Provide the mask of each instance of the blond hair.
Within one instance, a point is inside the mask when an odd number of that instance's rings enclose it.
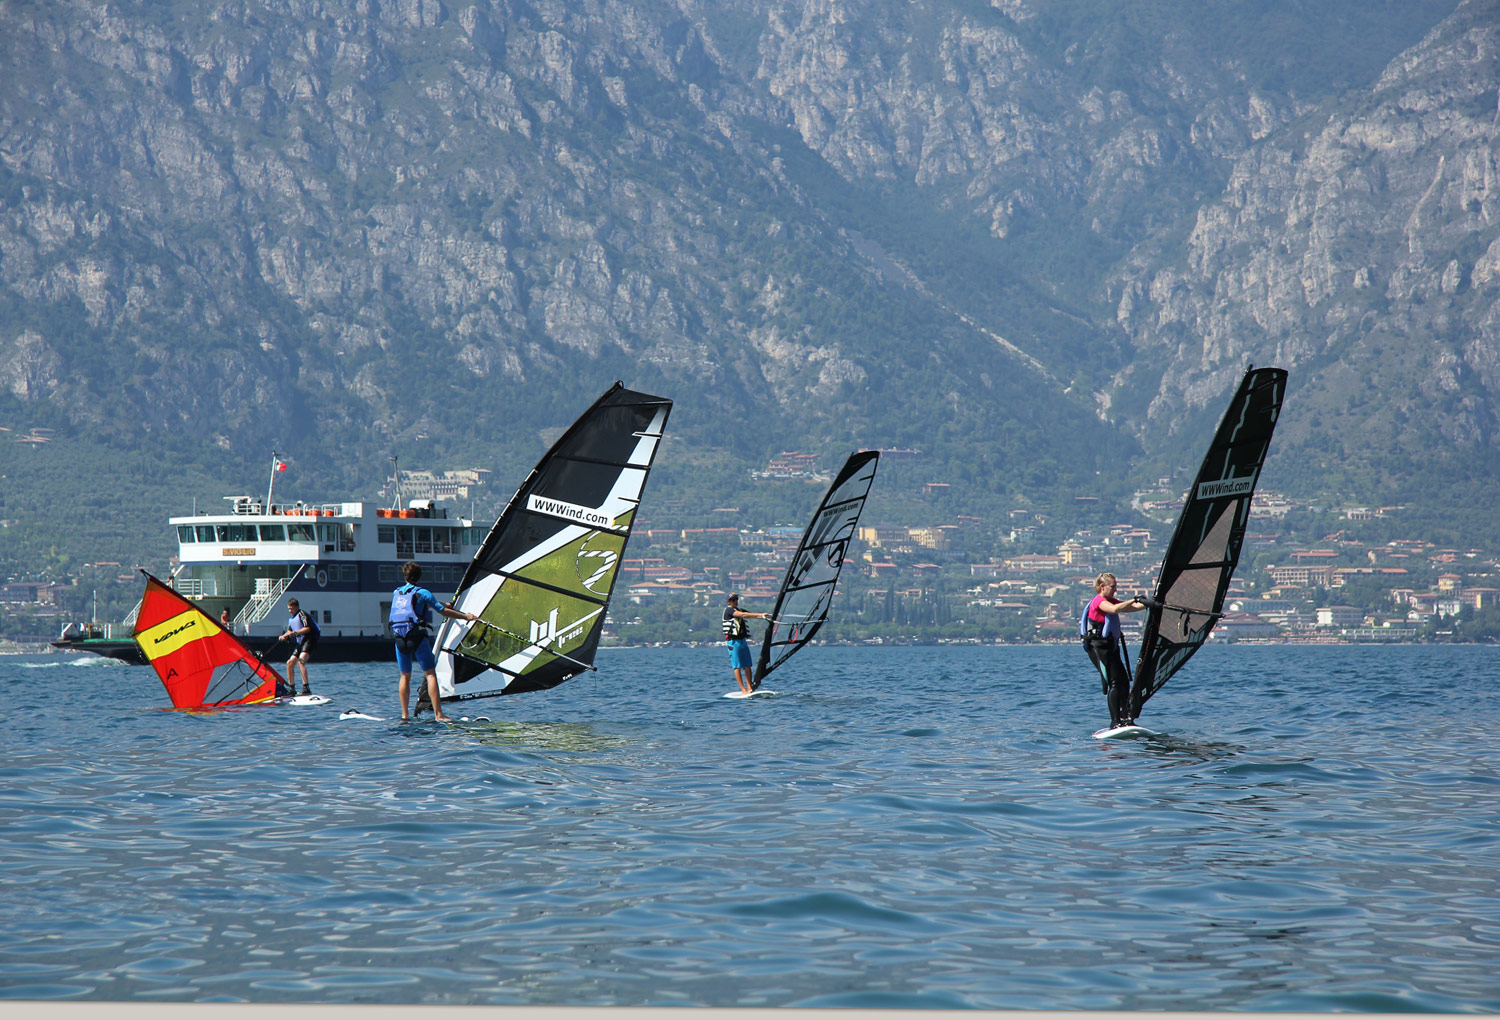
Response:
[[[1117,583],[1117,578],[1113,573],[1105,572],[1098,575],[1095,580],[1094,586],[1096,593],[1101,592],[1109,583],[1113,582]]]

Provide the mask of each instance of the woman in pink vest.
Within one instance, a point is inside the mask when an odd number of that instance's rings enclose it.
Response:
[[[1122,630],[1118,614],[1133,612],[1146,608],[1146,602],[1139,597],[1123,602],[1113,601],[1118,581],[1114,574],[1106,572],[1099,574],[1094,583],[1096,594],[1089,602],[1080,619],[1080,633],[1086,652],[1100,673],[1110,712],[1112,728],[1135,723],[1130,716],[1130,676],[1126,660]]]

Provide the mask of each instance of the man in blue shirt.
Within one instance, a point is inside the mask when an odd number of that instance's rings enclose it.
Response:
[[[401,570],[406,583],[393,592],[389,622],[396,639],[395,650],[399,673],[399,692],[402,720],[408,719],[410,676],[413,660],[422,668],[436,721],[442,722],[450,720],[442,711],[435,670],[436,662],[427,628],[432,610],[436,610],[445,617],[473,622],[479,620],[479,616],[440,605],[429,590],[416,586],[422,572],[417,561],[408,561]]]

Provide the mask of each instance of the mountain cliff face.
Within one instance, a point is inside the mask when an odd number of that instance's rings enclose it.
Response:
[[[1485,451],[1494,477],[1500,229],[1495,226],[1496,4],[1441,0],[1265,5],[946,0],[566,0],[227,0],[218,4],[7,0],[0,20],[0,415],[119,445],[203,446],[240,459],[306,443],[342,481],[379,471],[392,450],[424,461],[534,458],[538,430],[564,422],[615,378],[676,397],[677,461],[736,471],[780,447],[918,446],[930,473],[981,496],[1128,480],[1128,463],[1145,448],[1190,461],[1198,444],[1176,426],[1217,407],[1247,360],[1292,368],[1288,442],[1374,501],[1403,488],[1392,450],[1421,472],[1423,450]]]
[[[1416,46],[1396,57],[1360,99],[1322,106],[1238,157],[1223,193],[1202,205],[1186,235],[1140,245],[1110,281],[1118,319],[1141,356],[1114,379],[1112,393],[1151,394],[1149,416],[1166,418],[1185,405],[1212,403],[1248,358],[1303,369],[1298,401],[1306,408],[1282,437],[1303,451],[1330,446],[1388,471],[1387,485],[1425,474],[1423,462],[1455,455],[1493,465],[1500,460],[1500,422],[1495,397],[1500,371],[1500,25],[1494,5],[1465,4]]]

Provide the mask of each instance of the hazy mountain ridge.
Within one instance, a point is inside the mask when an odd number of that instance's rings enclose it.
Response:
[[[1457,455],[1495,463],[1500,441],[1496,386],[1500,357],[1500,27],[1495,4],[1465,4],[1421,43],[1392,62],[1366,97],[1306,116],[1297,128],[1272,136],[1239,159],[1223,196],[1203,206],[1186,238],[1141,247],[1114,282],[1119,320],[1144,358],[1116,378],[1116,389],[1143,388],[1132,376],[1165,365],[1149,415],[1169,419],[1181,406],[1213,403],[1248,358],[1305,369],[1298,399],[1306,409],[1282,437],[1306,449],[1337,437],[1341,454],[1415,474]]]
[[[0,413],[42,415],[113,444],[207,441],[237,459],[306,442],[336,477],[340,461],[379,465],[390,451],[528,461],[538,439],[616,378],[675,396],[679,457],[731,477],[776,447],[922,446],[933,472],[977,494],[1091,483],[1123,487],[1134,447],[1115,419],[1180,457],[1195,443],[1157,427],[1188,409],[1211,415],[1246,360],[1294,369],[1288,432],[1305,457],[1373,467],[1349,479],[1376,487],[1385,452],[1443,440],[1461,450],[1495,442],[1494,162],[1494,3],[1451,4],[1283,6],[1267,15],[1221,12],[1234,31],[1270,33],[1225,53],[1204,48],[1222,29],[1198,6],[858,0],[556,2],[236,0],[213,5],[63,1],[0,5],[0,316]],[[1353,27],[1322,69],[1281,58],[1276,48],[1344,17]],[[1407,415],[1372,432],[1356,412],[1368,365]],[[1440,370],[1404,368],[1411,336],[1440,339]],[[1429,33],[1417,47],[1394,40],[1417,24]],[[1384,76],[1364,66],[1384,46]]]

